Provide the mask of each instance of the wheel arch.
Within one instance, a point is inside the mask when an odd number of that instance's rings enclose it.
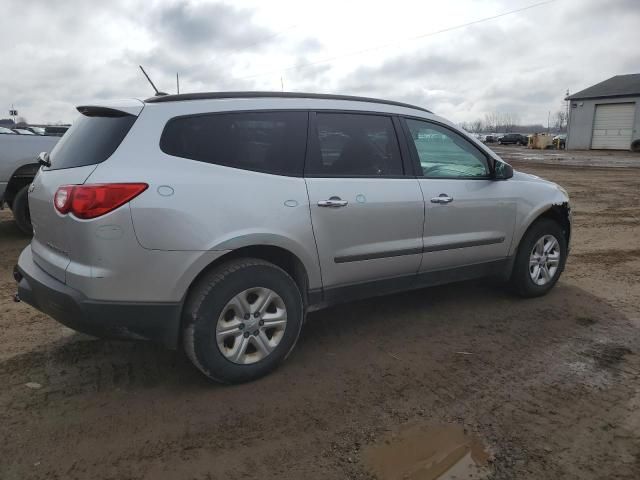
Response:
[[[29,163],[21,166],[15,170],[9,179],[2,200],[11,206],[16,194],[25,186],[32,182],[40,167],[38,163]]]
[[[565,238],[568,252],[569,248],[571,235],[571,211],[568,201],[563,201],[565,202],[552,204],[545,207],[531,215],[531,216],[525,224],[525,228],[522,228],[518,237],[514,243],[515,247],[511,254],[514,258],[520,246],[521,241],[527,233],[537,221],[546,218],[557,222],[561,227],[565,236]]]
[[[189,293],[197,282],[212,270],[229,261],[241,258],[257,258],[274,264],[282,269],[291,276],[300,290],[305,306],[308,304],[309,279],[309,274],[302,260],[295,254],[289,250],[280,246],[261,244],[243,246],[232,250],[217,258],[202,269],[193,279],[190,283],[186,293],[185,298]]]

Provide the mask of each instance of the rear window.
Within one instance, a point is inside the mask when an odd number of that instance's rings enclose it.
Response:
[[[113,154],[127,134],[138,117],[114,111],[110,111],[107,116],[100,115],[82,114],[78,117],[70,129],[63,135],[50,154],[51,170],[71,168],[97,164],[104,161]]]
[[[301,176],[305,157],[308,113],[299,111],[281,111],[277,112],[250,112],[216,113],[174,118],[168,122],[163,132],[160,143],[161,150],[170,155],[208,163],[243,169],[282,175]]]

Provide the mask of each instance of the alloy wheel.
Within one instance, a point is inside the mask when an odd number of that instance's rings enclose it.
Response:
[[[560,265],[561,253],[560,245],[557,239],[552,235],[544,235],[535,242],[530,255],[529,266],[529,273],[532,280],[537,286],[543,286],[550,282],[555,276]]]
[[[270,354],[278,345],[283,337],[287,322],[287,313],[285,304],[281,297],[274,291],[263,287],[257,287],[242,291],[233,297],[223,308],[216,325],[216,339],[219,350],[227,360],[237,364],[251,364],[262,360]]]

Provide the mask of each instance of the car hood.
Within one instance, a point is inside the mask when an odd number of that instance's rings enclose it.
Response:
[[[511,179],[520,182],[525,182],[532,184],[540,185],[540,187],[550,192],[559,193],[562,202],[569,202],[569,197],[568,192],[561,186],[556,183],[531,174],[526,173],[514,170],[513,178]]]
[[[521,181],[539,183],[554,184],[551,182],[535,175],[522,172],[514,170],[513,177],[516,181]]]

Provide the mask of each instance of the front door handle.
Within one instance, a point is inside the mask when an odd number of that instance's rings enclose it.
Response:
[[[348,202],[348,201],[340,199],[340,197],[335,196],[331,196],[328,200],[322,200],[318,201],[318,206],[321,207],[338,208],[342,207],[347,206]]]
[[[453,197],[447,196],[449,195],[443,193],[438,196],[431,199],[431,203],[442,204],[447,204],[452,202],[453,201]]]

